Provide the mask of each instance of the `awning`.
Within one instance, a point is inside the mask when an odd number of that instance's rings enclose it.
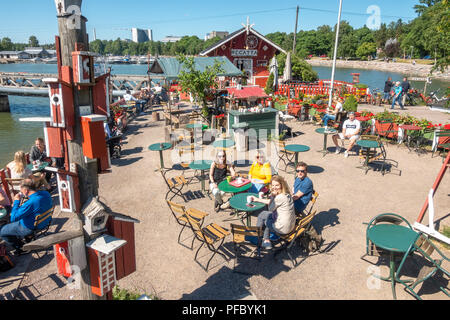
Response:
[[[269,97],[260,86],[252,86],[250,87],[242,87],[241,89],[233,88],[227,88],[228,93],[230,96],[233,95],[235,99],[241,99],[262,98],[267,98]]]

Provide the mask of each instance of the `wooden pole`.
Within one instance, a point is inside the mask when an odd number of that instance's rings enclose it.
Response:
[[[73,128],[73,140],[67,142],[68,152],[68,159],[65,160],[69,165],[70,171],[78,173],[79,183],[80,205],[84,204],[90,197],[98,195],[97,174],[97,162],[86,162],[83,154],[80,110],[80,106],[90,106],[90,113],[93,113],[92,102],[92,96],[90,87],[79,87],[73,84],[73,100],[75,119],[75,124]],[[79,6],[79,11],[75,13],[64,13],[63,3],[55,1],[57,9],[58,27],[60,38],[61,60],[61,65],[72,67],[72,52],[77,51],[88,51],[89,46],[86,25],[87,19],[81,15],[81,6],[82,0],[65,0],[66,8],[72,6],[72,8]],[[100,298],[92,293],[90,283],[90,276],[89,263],[87,263],[87,267],[81,271],[81,287],[83,300],[96,300]],[[91,240],[88,234],[84,232],[85,243]],[[84,218],[80,212],[77,212],[79,219],[84,223]],[[89,261],[88,250],[86,246],[86,261]]]
[[[298,20],[299,10],[299,6],[297,6],[296,11],[296,19],[294,35],[293,46],[292,53],[295,54],[296,50],[296,38],[297,34]]]

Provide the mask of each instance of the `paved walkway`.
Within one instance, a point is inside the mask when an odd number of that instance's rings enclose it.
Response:
[[[362,170],[356,168],[361,162],[354,152],[348,158],[332,153],[324,157],[317,151],[322,149],[323,136],[316,133],[314,125],[297,122],[288,123],[299,135],[287,142],[304,144],[311,147],[310,151],[300,155],[300,159],[310,165],[309,174],[319,195],[316,206],[317,214],[314,224],[322,234],[327,244],[336,244],[327,254],[315,254],[304,258],[297,252],[300,265],[293,270],[286,254],[280,254],[276,259],[267,254],[259,263],[248,263],[238,266],[255,275],[243,275],[232,272],[233,260],[226,262],[219,255],[214,258],[208,272],[203,271],[193,260],[195,252],[178,244],[177,238],[180,227],[175,221],[164,200],[166,187],[160,175],[153,170],[159,167],[159,153],[148,150],[149,144],[164,141],[164,122],[153,122],[150,115],[142,115],[131,124],[123,150],[123,158],[113,161],[113,172],[99,177],[100,188],[99,192],[103,201],[115,211],[124,213],[139,219],[141,223],[135,226],[136,238],[137,272],[120,281],[119,285],[124,288],[157,295],[160,299],[240,299],[246,297],[264,299],[392,299],[390,284],[385,282],[371,282],[369,272],[374,266],[360,259],[365,250],[365,223],[379,213],[392,212],[400,214],[412,222],[416,219],[442,164],[441,158],[411,153],[403,146],[389,145],[387,149],[388,158],[398,160],[402,174],[389,174],[382,176],[379,172],[369,171],[365,176]],[[16,296],[25,299],[81,299],[79,291],[68,289],[66,280],[57,274],[52,252],[41,260],[31,259],[26,276],[21,283],[21,289]],[[205,223],[215,222],[229,228],[231,216],[227,211],[215,214],[212,201],[206,197],[189,201],[186,205],[210,213]],[[435,209],[437,217],[444,218],[440,224],[448,224],[448,209],[450,205],[450,198],[445,190],[450,190],[450,180],[448,174],[443,180],[435,198]],[[426,286],[423,295],[423,299],[446,299],[445,295],[438,293],[433,286]],[[409,300],[414,299],[398,285],[397,298]],[[281,172],[291,186],[295,176]],[[225,247],[231,258],[232,248],[230,236]],[[164,152],[166,165],[171,165],[170,152]],[[200,182],[188,186],[192,191],[200,189]],[[379,269],[384,276],[389,271],[385,263]],[[4,287],[0,286],[0,294],[7,299]],[[327,143],[331,151],[335,151],[330,138]],[[201,255],[200,261],[206,262],[209,257]],[[190,244],[190,239],[183,238],[185,244]],[[68,217],[60,214],[61,222]],[[184,237],[191,236],[186,231]],[[253,216],[253,225],[257,222]],[[248,166],[241,169],[248,170]]]

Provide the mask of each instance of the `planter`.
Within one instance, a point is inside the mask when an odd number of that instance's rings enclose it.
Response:
[[[398,124],[394,123],[385,123],[381,124],[377,119],[375,122],[375,124],[376,132],[380,132],[380,135],[387,137],[385,138],[397,139],[398,137]],[[384,133],[382,133],[387,131],[391,131],[390,132]]]
[[[300,117],[302,106],[303,105],[289,105],[288,110],[288,114],[296,117]]]

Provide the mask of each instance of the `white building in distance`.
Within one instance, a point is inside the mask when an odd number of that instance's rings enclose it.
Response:
[[[153,39],[153,37],[152,30],[150,29],[145,30],[137,28],[132,28],[132,41],[136,43],[141,43],[154,40]]]
[[[172,42],[176,42],[180,40],[181,40],[182,37],[176,36],[175,36],[169,35],[171,36],[166,36],[165,38],[160,41],[164,43]]]
[[[215,38],[216,37],[220,37],[218,38],[222,39],[228,36],[229,34],[229,32],[223,31],[213,31],[205,35],[205,41],[211,39]]]

